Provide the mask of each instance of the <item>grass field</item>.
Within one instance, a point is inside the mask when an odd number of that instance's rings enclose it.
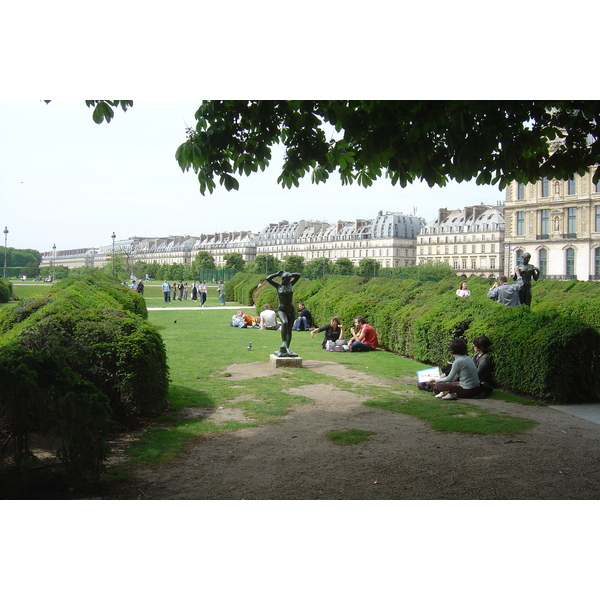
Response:
[[[268,361],[269,355],[279,348],[281,337],[280,332],[232,328],[228,323],[238,307],[230,303],[227,308],[221,310],[215,286],[209,286],[206,308],[201,308],[190,300],[165,305],[159,282],[145,285],[145,299],[149,310],[149,321],[157,327],[166,345],[170,371],[169,410],[133,444],[126,450],[131,462],[149,463],[176,458],[191,438],[221,431],[232,430],[280,421],[295,404],[313,402],[309,398],[287,394],[283,390],[313,383],[324,382],[346,390],[350,385],[342,380],[307,369],[285,369],[270,376],[238,381],[229,380],[225,371],[229,365]],[[415,383],[408,384],[399,382],[407,376],[414,379],[415,372],[426,365],[383,351],[356,354],[324,352],[321,347],[322,333],[312,339],[308,332],[294,332],[291,348],[305,360],[321,360],[334,361],[375,376],[398,382],[388,386],[364,386],[358,389],[353,384],[353,391],[367,397],[366,405],[383,410],[402,412],[424,420],[437,430],[482,434],[512,434],[535,426],[534,422],[475,407],[468,403],[439,401],[427,392],[415,392]],[[207,415],[224,405],[242,410],[246,418],[242,421],[231,420],[217,425],[207,420]],[[14,294],[21,298],[28,298],[49,288],[49,283],[14,283]],[[528,403],[532,401],[496,390],[492,397],[499,400]],[[201,416],[188,417],[194,409],[206,409]],[[168,310],[186,307],[191,310]],[[250,314],[257,314],[253,309],[247,309]],[[251,341],[252,349],[246,350]],[[492,401],[498,410],[498,402]]]

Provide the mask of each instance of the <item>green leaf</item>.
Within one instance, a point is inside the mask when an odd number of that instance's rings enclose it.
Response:
[[[220,181],[221,185],[224,185],[227,191],[231,191],[232,189],[239,190],[239,183],[236,178],[226,173],[221,176]]]

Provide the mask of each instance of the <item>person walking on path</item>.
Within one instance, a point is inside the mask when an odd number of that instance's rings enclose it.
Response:
[[[217,287],[218,297],[219,295],[219,300],[222,306],[225,306],[225,288],[223,280],[219,280],[219,283]]]
[[[201,307],[205,304],[207,296],[207,286],[205,281],[201,281],[199,288],[200,304]]]

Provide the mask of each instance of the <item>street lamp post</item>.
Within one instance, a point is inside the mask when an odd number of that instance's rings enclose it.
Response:
[[[55,280],[55,273],[56,253],[56,244],[53,244],[53,252],[52,271],[52,281],[54,284]]]
[[[114,231],[111,236],[112,240],[112,272],[113,278],[115,275],[115,264],[114,260],[115,254],[115,242],[116,236]]]
[[[5,226],[4,232],[3,232],[5,236],[5,244],[4,263],[3,278],[6,279],[7,258],[7,236],[9,232],[7,227]]]

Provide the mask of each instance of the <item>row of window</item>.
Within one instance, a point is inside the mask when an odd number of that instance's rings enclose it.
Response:
[[[575,277],[575,248],[567,248],[564,252],[565,275],[568,277]],[[538,251],[537,261],[537,265],[540,271],[540,275],[543,277],[548,275],[547,269],[548,265],[548,251],[545,247]],[[600,275],[600,247],[594,249],[594,276],[598,278]],[[516,254],[516,258],[517,264],[522,262],[523,251],[519,250]]]
[[[490,253],[496,252],[496,244],[491,244],[488,251],[486,244],[481,244],[480,247],[479,253],[486,253],[486,251]],[[436,252],[433,252],[433,247],[427,247],[427,254],[441,254],[439,245],[436,248]],[[471,245],[470,253],[474,254],[478,253],[476,245]],[[465,254],[469,253],[467,249],[468,247],[467,245],[463,245],[461,254]],[[459,254],[458,246],[454,245],[453,248],[453,254]],[[446,255],[450,254],[449,246],[445,246],[444,250],[444,254]],[[421,255],[425,254],[424,247],[420,247],[419,250]]]
[[[540,197],[550,197],[550,182],[546,176],[539,182],[540,188]],[[573,177],[566,182],[566,195],[576,195],[576,182]],[[525,184],[519,182],[517,190],[517,200],[525,200]],[[596,193],[600,192],[600,182],[594,185],[594,190]]]
[[[479,267],[477,267],[477,263],[475,259],[472,259],[470,263],[470,270],[475,271],[484,271],[488,269],[487,264],[486,257],[481,257]],[[456,258],[452,260],[452,268],[457,271],[462,269],[463,271],[468,269],[468,260],[463,258],[464,259],[456,259]],[[490,258],[489,270],[496,270],[496,258]],[[444,259],[445,264],[449,265],[449,259]]]
[[[447,233],[456,232],[488,231],[492,230],[494,231],[498,230],[501,226],[495,222],[490,225],[486,223],[466,226],[461,225],[453,226],[434,226],[422,229],[421,233],[440,233],[449,232]]]
[[[543,209],[538,211],[539,221],[539,231],[540,235],[549,235],[550,231],[550,209]],[[567,234],[573,235],[577,233],[577,207],[569,207],[567,210]],[[516,211],[516,235],[521,236],[525,235],[525,211]],[[596,206],[594,218],[594,231],[600,233],[600,206]],[[555,228],[559,230],[559,222]]]
[[[443,242],[442,242],[440,237],[436,237],[434,242],[432,237],[426,238],[429,240],[426,242],[430,244],[435,243],[438,244],[443,243],[448,244],[450,241],[449,236],[445,236]],[[461,236],[453,236],[453,242],[458,243],[459,241],[466,242],[468,241],[468,236],[465,235]],[[470,236],[472,242],[478,241],[478,237],[474,234]],[[490,234],[490,241],[496,241],[496,234]],[[486,234],[482,234],[479,241],[486,241]],[[419,244],[423,244],[426,243],[424,238],[420,238]]]

